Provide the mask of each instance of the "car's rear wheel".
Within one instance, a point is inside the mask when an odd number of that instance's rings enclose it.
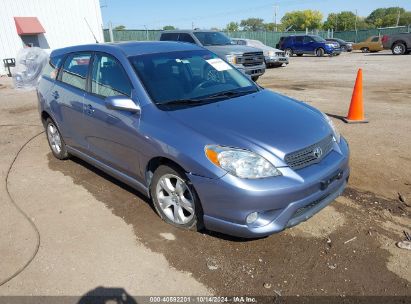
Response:
[[[293,50],[290,48],[286,48],[285,51],[285,55],[289,57],[292,57],[293,55]]]
[[[297,54],[298,57],[302,57],[304,55],[302,54]]]
[[[395,55],[402,55],[406,53],[406,48],[404,44],[402,43],[395,43],[392,48],[392,53]]]
[[[150,191],[154,206],[160,217],[166,222],[176,227],[185,229],[198,230],[203,228],[202,219],[202,209],[199,199],[193,186],[184,173],[180,170],[171,166],[161,165],[155,172],[150,187]]]
[[[48,142],[51,150],[54,156],[58,159],[63,160],[68,158],[69,157],[64,140],[54,121],[49,118],[46,121],[46,133]]]
[[[365,47],[361,48],[362,53],[368,53],[370,51],[368,47]]]
[[[316,48],[315,54],[317,57],[321,57],[324,56],[325,51],[324,50],[323,48],[318,48],[317,50]]]

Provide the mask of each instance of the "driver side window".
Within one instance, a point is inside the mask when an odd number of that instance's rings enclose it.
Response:
[[[117,96],[121,95],[130,97],[132,88],[128,77],[121,64],[116,59],[111,56],[103,54],[97,54],[94,58],[91,82],[91,92],[102,97]]]

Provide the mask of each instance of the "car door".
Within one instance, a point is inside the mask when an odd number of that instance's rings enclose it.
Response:
[[[380,38],[379,36],[375,36],[371,38],[370,43],[369,42],[370,48],[369,46],[370,51],[376,51],[381,50],[381,43]]]
[[[302,52],[305,53],[314,53],[315,48],[314,43],[315,45],[315,40],[314,42],[313,38],[312,38],[308,36],[304,36],[303,38],[302,47]]]
[[[121,63],[113,56],[103,53],[95,53],[89,78],[90,78],[88,90],[85,96],[84,109],[84,119],[87,124],[85,138],[88,144],[91,156],[97,160],[131,177],[137,178],[139,167],[139,149],[141,140],[139,132],[140,114],[122,110],[109,109],[106,105],[106,98],[112,96],[125,96],[131,98],[133,88],[130,80]]]
[[[296,36],[294,39],[293,47],[292,48],[294,53],[303,53],[303,46],[304,36]]]
[[[83,105],[86,86],[86,82],[91,56],[90,52],[68,53],[58,77],[58,80],[50,93],[53,99],[50,105],[52,111],[66,144],[71,147],[83,152],[87,152],[87,144],[84,139]]]

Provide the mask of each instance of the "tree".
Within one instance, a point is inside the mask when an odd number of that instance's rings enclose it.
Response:
[[[406,16],[406,12],[404,8],[396,7],[391,7],[387,8],[379,8],[375,10],[366,18],[366,22],[375,26],[376,27],[385,27],[396,26],[397,22],[398,14],[400,14],[400,22],[401,20],[401,15],[405,14]],[[406,24],[401,24],[404,25]]]
[[[400,20],[399,25],[407,25],[411,24],[411,11],[408,11],[400,15]]]
[[[163,30],[175,30],[176,28],[174,26],[170,25],[167,25],[163,27]]]
[[[229,22],[231,23],[227,24],[226,29],[226,31],[231,32],[239,31],[239,24],[236,22]]]
[[[260,31],[264,29],[264,20],[259,18],[249,18],[245,20],[242,20],[240,24],[244,31]]]
[[[286,13],[281,20],[281,22],[284,28],[288,28],[292,25],[294,30],[304,30],[307,28],[311,30],[314,29],[320,29],[322,25],[322,20],[323,16],[320,11],[312,10],[305,10],[301,11],[294,11]]]
[[[356,15],[352,12],[348,11],[344,11],[337,14],[333,13],[329,14],[326,21],[324,23],[324,28],[327,29],[333,29],[336,31],[340,30],[341,31],[353,30],[355,29],[356,19]],[[358,23],[358,19],[357,17],[357,21]]]
[[[114,27],[113,30],[118,30],[116,31],[124,30],[127,28],[123,25],[119,25],[119,26]]]

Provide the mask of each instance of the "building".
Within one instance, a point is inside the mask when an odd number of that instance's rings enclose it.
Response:
[[[92,43],[96,41],[103,42],[102,19],[99,0],[0,0],[0,76],[7,73],[3,60],[6,58],[15,58],[19,50],[24,47],[35,46],[48,50],[74,45]]]

